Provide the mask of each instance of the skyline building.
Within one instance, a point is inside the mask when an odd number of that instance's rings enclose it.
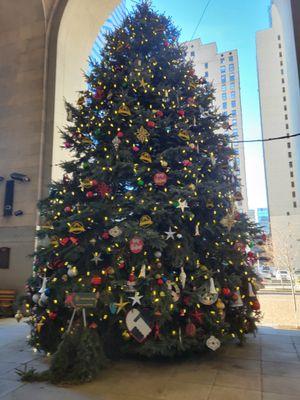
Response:
[[[200,38],[198,38],[184,43],[187,49],[187,59],[193,61],[196,74],[200,77],[205,77],[207,81],[212,82],[215,89],[215,105],[222,113],[230,116],[229,121],[232,126],[232,130],[228,132],[232,135],[233,140],[237,142],[243,140],[243,130],[242,113],[240,89],[239,64],[237,50],[232,50],[219,53],[217,47],[216,43],[203,44]],[[243,143],[233,143],[232,146],[236,152],[235,163],[235,171],[240,183],[240,191],[244,200],[237,202],[238,209],[246,213],[248,210],[248,204],[246,182],[244,147]]]
[[[276,266],[280,267],[283,250],[283,246],[289,249],[289,256],[293,261],[295,268],[300,264],[300,138],[291,136],[300,132],[300,92],[299,88],[300,30],[300,5],[298,1],[292,0],[272,0],[270,10],[270,28],[257,32],[256,38],[257,58],[262,134],[264,139],[283,136],[287,136],[287,139],[272,141],[265,141],[263,147],[268,201],[270,216],[270,225]]]

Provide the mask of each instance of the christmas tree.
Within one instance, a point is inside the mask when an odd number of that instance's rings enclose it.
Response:
[[[255,292],[254,255],[249,248],[258,230],[236,209],[235,202],[241,199],[238,180],[234,173],[235,155],[230,145],[230,126],[226,117],[214,107],[214,91],[211,84],[195,75],[192,64],[185,60],[185,49],[179,42],[179,33],[169,18],[155,12],[147,2],[142,2],[125,19],[122,26],[109,35],[99,63],[93,63],[90,74],[86,77],[88,90],[81,92],[76,106],[67,103],[68,124],[63,133],[66,148],[73,152],[73,159],[62,164],[65,173],[62,180],[51,185],[49,197],[40,202],[41,225],[38,231],[39,245],[35,258],[33,277],[27,282],[30,299],[31,344],[39,350],[52,353],[58,350],[54,359],[57,365],[76,365],[77,370],[70,373],[69,379],[79,379],[78,368],[84,368],[86,373],[81,375],[81,380],[89,380],[97,371],[96,364],[102,365],[104,356],[110,358],[118,354],[134,353],[151,357],[157,355],[169,356],[206,349],[216,350],[228,337],[237,337],[242,341],[246,334],[255,330],[259,307]]]

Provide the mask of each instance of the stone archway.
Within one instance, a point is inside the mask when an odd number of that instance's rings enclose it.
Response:
[[[84,84],[81,71],[86,69],[88,56],[100,27],[121,0],[0,0],[0,82],[1,86],[0,99],[0,128],[1,132],[0,149],[0,173],[5,179],[0,185],[0,247],[8,247],[10,251],[9,268],[0,268],[0,289],[15,289],[22,292],[26,280],[31,273],[32,259],[28,256],[34,252],[35,238],[35,229],[38,219],[36,211],[36,204],[39,199],[47,195],[48,185],[51,181],[53,158],[53,148],[58,146],[56,125],[64,126],[65,114],[63,107],[63,96],[72,101]],[[29,183],[15,182],[14,210],[22,210],[24,215],[4,217],[2,212],[5,192],[5,180],[9,179],[11,172],[22,172],[31,178]],[[61,156],[54,152],[54,164]]]

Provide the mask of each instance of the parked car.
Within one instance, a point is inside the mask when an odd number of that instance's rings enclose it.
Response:
[[[270,279],[271,281],[272,275],[271,270],[269,266],[262,266],[259,270],[258,275],[259,273],[259,276],[263,279]]]
[[[280,269],[276,271],[276,276],[275,276],[277,280],[291,280],[290,274],[288,270],[284,270]]]

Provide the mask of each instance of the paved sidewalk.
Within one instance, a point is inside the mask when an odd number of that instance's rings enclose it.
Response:
[[[43,359],[31,351],[25,344],[25,339],[28,332],[27,324],[22,323],[18,324],[12,319],[0,320],[0,400],[63,400],[67,399],[78,400],[219,400],[300,400],[300,331],[277,330],[272,328],[260,328],[257,338],[249,337],[248,344],[243,347],[239,347],[234,344],[227,345],[217,354],[212,354],[190,360],[173,363],[169,362],[163,363],[125,361],[111,364],[102,374],[97,381],[79,386],[58,387],[45,383],[23,384],[13,370],[23,365],[45,367]]]

